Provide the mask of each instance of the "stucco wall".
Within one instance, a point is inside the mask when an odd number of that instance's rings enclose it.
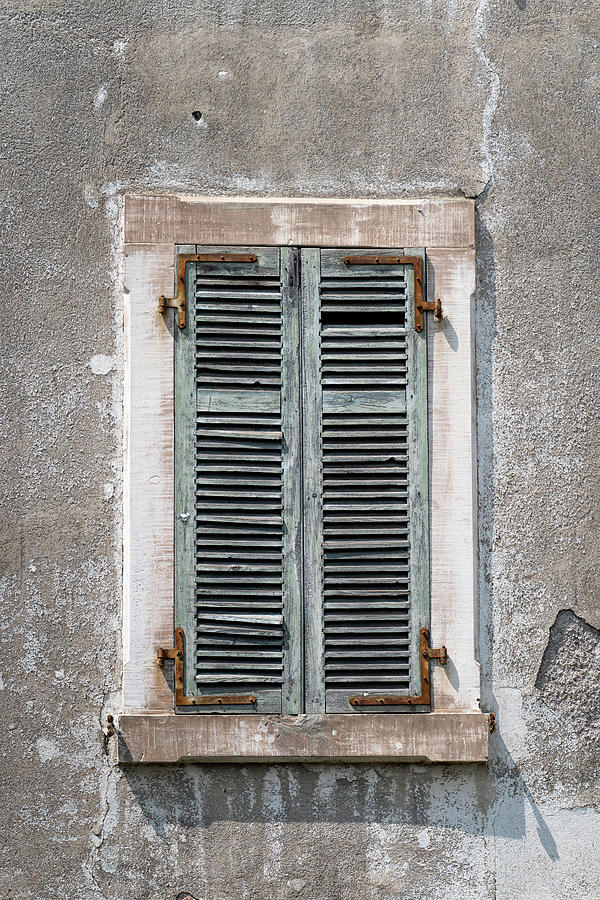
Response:
[[[2,819],[0,897],[33,900],[172,900],[188,891],[196,900],[296,897],[324,900],[599,897],[600,607],[598,601],[599,462],[598,395],[598,57],[600,4],[591,0],[321,0],[81,3],[23,1],[1,5],[2,83],[7,99],[2,115],[3,367],[2,655]],[[98,723],[119,706],[121,559],[122,318],[119,267],[119,212],[122,193],[142,190],[232,194],[361,197],[465,195],[478,198],[477,325],[482,706],[499,713],[489,766],[214,766],[118,770]]]

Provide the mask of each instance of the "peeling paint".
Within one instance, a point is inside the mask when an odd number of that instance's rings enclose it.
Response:
[[[94,99],[94,110],[99,111],[106,101],[108,96],[107,84],[106,86],[105,84],[100,86],[96,92]]]
[[[59,749],[57,743],[52,739],[40,737],[36,742],[36,747],[38,755],[42,763],[45,763],[55,759],[59,756]]]
[[[98,375],[106,375],[115,369],[115,361],[112,357],[101,354],[98,354],[93,356],[88,364],[93,374]]]

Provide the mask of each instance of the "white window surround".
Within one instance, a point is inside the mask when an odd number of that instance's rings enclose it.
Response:
[[[476,479],[473,312],[475,280],[474,203],[462,198],[394,201],[129,196],[125,200],[124,239],[125,378],[123,688],[119,732],[120,762],[338,760],[484,761],[487,757],[488,717],[479,708],[479,665],[476,657],[477,587]],[[226,715],[174,715],[169,669],[156,665],[156,649],[173,645],[173,312],[163,318],[157,311],[158,296],[173,292],[175,246],[196,244],[352,247],[427,247],[427,299],[442,298],[445,319],[436,325],[428,314],[431,542],[431,646],[447,645],[449,665],[432,664],[432,713],[361,713],[290,716]]]

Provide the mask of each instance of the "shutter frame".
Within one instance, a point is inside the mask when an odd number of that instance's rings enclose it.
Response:
[[[405,266],[408,289],[406,316],[408,359],[407,410],[409,445],[410,542],[412,643],[411,650],[411,696],[419,696],[422,691],[420,657],[420,628],[430,627],[430,551],[429,528],[429,450],[428,427],[428,359],[427,344],[429,337],[430,317],[425,315],[425,328],[419,333],[415,327],[415,272],[413,266]],[[422,258],[423,297],[427,298],[426,268],[426,251],[422,248],[405,248],[406,256],[418,256]]]
[[[309,411],[305,412],[304,439],[305,480],[308,488],[305,498],[305,511],[315,492],[319,494],[319,522],[305,521],[305,572],[308,578],[306,614],[312,617],[306,628],[307,678],[307,712],[365,712],[382,710],[381,706],[351,706],[349,697],[364,694],[376,696],[418,696],[421,692],[420,649],[420,629],[429,625],[429,581],[428,450],[427,419],[427,331],[420,334],[414,330],[414,268],[405,264],[401,267],[360,265],[340,271],[340,262],[349,250],[319,250],[302,250],[303,298],[303,332],[306,336],[303,351],[304,381],[304,403]],[[387,384],[383,384],[381,393],[377,395],[377,383],[383,380],[383,363],[372,355],[371,370],[366,369],[364,391],[360,391],[360,378],[356,377],[362,361],[359,353],[355,364],[348,350],[346,365],[337,363],[344,351],[335,348],[343,346],[344,337],[353,334],[348,346],[360,345],[353,330],[338,326],[341,337],[338,344],[332,337],[327,344],[327,327],[321,332],[321,282],[326,292],[327,276],[335,278],[328,309],[338,313],[345,309],[375,311],[379,309],[389,312],[394,301],[392,276],[381,276],[402,270],[406,286],[405,300],[406,392],[407,458],[410,556],[408,562],[410,580],[409,645],[410,680],[405,678],[402,684],[387,683],[380,668],[377,674],[382,685],[362,689],[359,683],[339,688],[334,686],[324,661],[325,648],[331,646],[324,614],[326,596],[324,590],[329,586],[328,595],[344,600],[338,585],[352,583],[346,569],[341,582],[338,575],[330,575],[329,583],[325,582],[324,567],[326,548],[323,538],[323,457],[321,452],[323,408],[330,413],[344,409],[339,390],[351,391],[354,412],[372,413],[365,418],[377,420],[377,409],[400,410],[401,363],[395,358]],[[351,283],[352,275],[376,281],[378,271],[380,280],[391,286],[381,290],[380,299],[372,297],[366,287],[364,298],[359,290],[352,302],[344,306],[344,277]],[[419,256],[423,261],[423,278],[425,274],[425,249],[404,249],[363,252],[370,256]],[[388,551],[387,564],[384,552],[382,568],[388,568],[387,576],[398,570],[400,555]],[[362,633],[363,647],[362,656],[355,656],[355,663],[373,661],[373,655],[364,639],[369,634],[366,628]],[[377,582],[377,566],[372,564],[369,572],[368,559],[376,554],[363,552],[365,576],[360,581],[371,576]],[[401,704],[386,707],[385,712],[399,712],[421,707]],[[358,604],[350,610],[349,603],[336,605],[350,613],[368,608]],[[341,481],[331,482],[331,476],[326,485],[330,498]],[[334,663],[341,662],[336,656],[346,657],[346,642],[339,640],[343,653],[335,653]],[[348,526],[342,525],[333,530],[348,538]],[[380,618],[383,625],[393,618],[385,616],[385,604]],[[339,611],[333,621],[350,622]],[[377,617],[371,607],[369,613],[372,628]],[[337,563],[329,561],[329,572],[336,572]],[[329,414],[329,423],[343,420]],[[399,650],[393,665],[399,665],[401,656]],[[342,667],[328,665],[331,673]],[[353,480],[357,470],[349,464]],[[325,343],[322,352],[320,345],[321,333]],[[310,416],[310,409],[318,411],[316,416]],[[323,550],[317,551],[316,546],[321,541]],[[378,628],[371,633],[374,642]],[[358,640],[354,653],[360,653]],[[315,381],[318,386],[318,397],[314,390]],[[358,421],[356,415],[347,421]],[[368,482],[363,478],[363,490]],[[359,499],[366,494],[355,494]],[[319,602],[314,597],[320,592]],[[381,664],[386,664],[382,653]],[[324,360],[321,372],[321,354]],[[319,340],[314,340],[315,330]],[[354,626],[353,633],[360,634]],[[367,531],[372,525],[363,526]],[[375,466],[373,477],[377,478]],[[366,674],[363,680],[368,685]]]
[[[303,711],[304,677],[302,586],[302,467],[301,440],[301,361],[298,349],[300,341],[300,265],[299,250],[295,248],[281,248],[280,255],[282,298],[282,360],[281,419],[284,442],[282,469],[283,555],[283,606],[285,627],[284,642],[282,698],[282,713],[298,714]]]
[[[298,547],[300,498],[293,486],[300,470],[298,421],[299,361],[293,352],[298,315],[294,294],[298,289],[298,279],[293,277],[298,253],[287,248],[243,248],[239,252],[255,252],[259,258],[247,274],[229,263],[190,262],[186,268],[187,320],[185,329],[175,331],[175,622],[185,633],[184,692],[191,697],[255,695],[257,701],[253,706],[220,704],[178,707],[176,712],[229,713],[301,712],[302,677],[298,662],[301,646],[300,582],[293,547]],[[280,594],[283,623],[279,636],[269,640],[247,634],[253,627],[239,624],[245,601],[239,594],[256,594],[249,612],[263,614],[253,607],[265,597],[265,613],[270,613]],[[265,279],[276,280],[281,315],[261,311],[260,287],[234,288],[225,283],[234,272],[247,282],[254,274],[272,292]],[[248,549],[258,527],[250,499],[254,493],[257,505],[274,509],[266,518],[281,517],[281,526],[262,524],[262,538],[254,551]],[[261,419],[269,422],[268,432],[281,431],[279,461],[273,469],[272,449],[262,436]],[[256,316],[272,322],[261,327],[268,334],[253,340],[237,322]],[[248,663],[276,665],[276,658],[264,656],[263,651],[282,653],[280,669],[249,672]],[[279,323],[278,366],[273,368],[274,325]],[[204,346],[196,333],[196,306],[203,323]],[[226,634],[224,617],[231,607],[234,623]],[[231,467],[227,476],[220,454],[229,452]],[[254,360],[258,367],[256,380],[245,371]],[[236,465],[246,445],[249,456],[241,466]],[[273,539],[269,552],[260,553],[266,538]],[[218,254],[221,248],[199,248],[195,250]],[[205,510],[195,504],[197,487]],[[205,540],[216,527],[219,540]],[[200,590],[199,620],[196,609],[196,591]],[[227,434],[237,427],[238,437],[232,441]],[[281,541],[279,560],[268,557],[277,554],[276,543]],[[258,624],[253,630],[279,631]],[[271,297],[263,307],[272,309],[275,302]],[[264,461],[252,465],[251,454]],[[216,427],[213,442],[207,429]],[[236,248],[222,248],[223,252],[236,253]],[[216,628],[210,621],[217,609]],[[202,589],[202,576],[208,579],[208,586]],[[261,478],[260,466],[270,473]],[[216,633],[219,638],[212,644],[210,635]],[[283,582],[277,588],[277,570]],[[239,433],[252,431],[247,440]],[[250,422],[254,417],[258,422],[255,430]],[[247,310],[237,313],[240,302]],[[275,396],[278,415],[273,417]],[[278,502],[285,506],[275,514]],[[248,649],[251,643],[260,655]],[[242,639],[244,650],[236,649]],[[216,507],[224,502],[224,512]]]
[[[320,306],[319,295],[320,273],[320,250],[315,248],[301,249],[302,342],[302,436],[304,511],[303,525],[304,565],[304,598],[305,712],[310,713],[325,712],[325,681],[323,647],[323,576],[321,558],[321,549],[323,541],[323,485],[321,451],[322,392],[320,382]]]
[[[187,263],[185,273],[187,317],[184,329],[174,328],[174,422],[175,492],[174,515],[175,571],[174,593],[175,597],[175,624],[184,630],[184,691],[187,696],[195,696],[197,692],[194,677],[195,643],[193,637],[195,626],[195,535],[196,527],[195,460],[196,388],[195,371],[195,306],[193,302],[196,267],[195,263]]]

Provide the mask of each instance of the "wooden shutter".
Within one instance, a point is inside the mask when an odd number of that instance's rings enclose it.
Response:
[[[427,388],[426,336],[414,330],[414,267],[384,264],[351,265],[343,261],[350,254],[390,257],[425,253],[412,250],[311,250],[302,250],[303,364],[305,519],[305,569],[306,711],[357,712],[383,707],[351,707],[350,696],[411,696],[420,694],[419,629],[428,625],[429,599]],[[407,706],[384,707],[401,711]]]
[[[175,461],[176,625],[183,628],[185,641],[185,694],[205,698],[252,695],[257,699],[251,707],[216,702],[190,709],[209,712],[301,712],[302,656],[300,593],[300,468],[297,250],[273,248],[206,248],[196,248],[197,254],[211,257],[226,252],[228,261],[200,261],[187,264],[187,324],[184,330],[175,329]],[[257,257],[253,262],[234,261],[235,254]]]

